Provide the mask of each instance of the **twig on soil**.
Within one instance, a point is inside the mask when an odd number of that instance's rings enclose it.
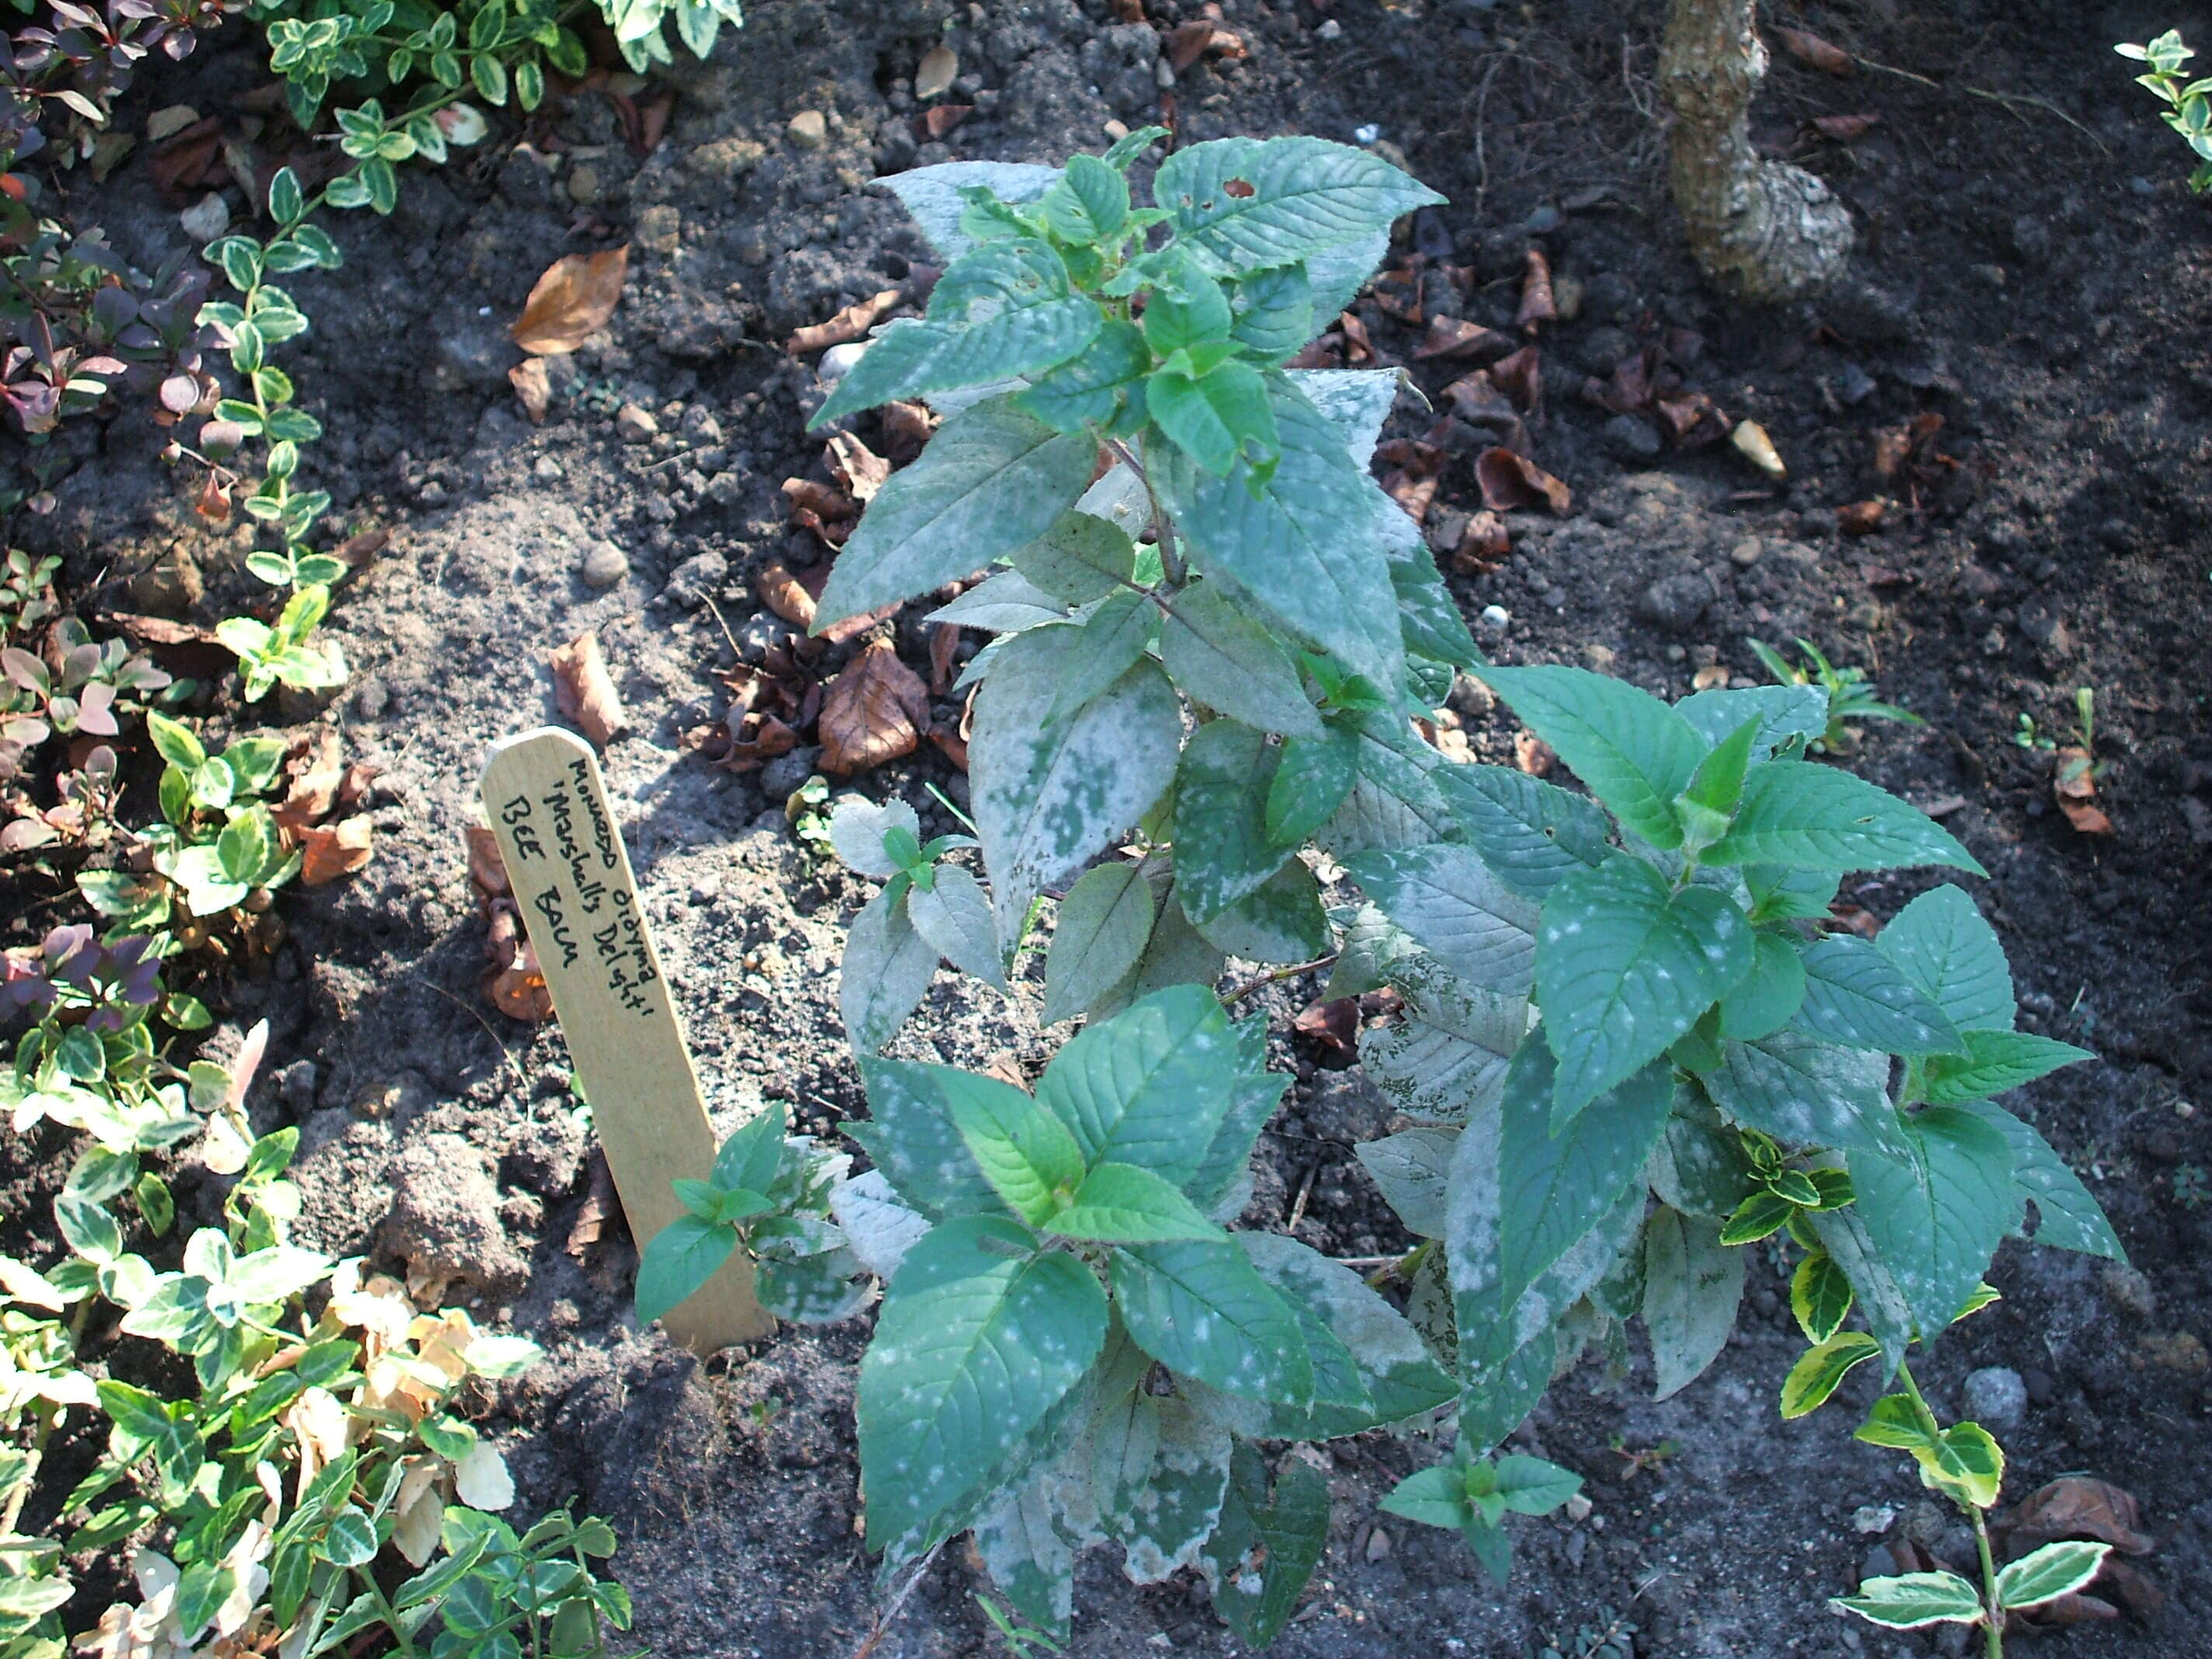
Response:
[[[1936,91],[1955,90],[1999,104],[2024,121],[2027,120],[2017,106],[2025,106],[2040,110],[2076,130],[2109,159],[2112,152],[2090,129],[2047,100],[2038,95],[2007,93],[1963,83],[1944,83],[1915,72],[1886,64],[1858,54],[1853,54],[1856,62],[1871,70],[1907,80]]]
[[[526,1090],[528,1086],[527,1077],[513,1058],[496,1030],[477,1007],[417,972],[404,975],[465,1011],[482,1026],[498,1048],[506,1068],[513,1073],[518,1085]]]
[[[1338,953],[1332,952],[1307,962],[1285,967],[1259,976],[1235,988],[1221,999],[1224,1007],[1231,1006],[1243,999],[1272,984],[1331,965],[1337,960]]]
[[[945,1545],[943,1540],[921,1558],[872,1625],[851,1659],[870,1659],[884,1639],[907,1598],[932,1566]]]

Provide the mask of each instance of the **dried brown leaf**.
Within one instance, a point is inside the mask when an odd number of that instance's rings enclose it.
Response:
[[[1805,31],[1778,27],[1771,31],[1786,52],[1803,65],[1841,78],[1854,74],[1856,64],[1850,54],[1825,39]]]
[[[827,687],[817,729],[822,747],[821,769],[829,776],[847,777],[914,752],[930,725],[927,690],[921,679],[904,665],[888,641],[878,640],[866,646]]]
[[[1840,143],[1850,143],[1862,137],[1879,123],[1881,117],[1875,112],[1831,115],[1814,118],[1809,124],[1825,137]]]
[[[1515,343],[1504,334],[1479,324],[1450,317],[1435,316],[1429,319],[1426,336],[1413,355],[1416,361],[1436,358],[1492,360],[1513,350]]]
[[[1452,555],[1454,569],[1462,574],[1494,574],[1510,551],[1510,535],[1503,520],[1494,512],[1485,509],[1470,514]]]
[[[594,633],[587,631],[551,653],[556,707],[562,716],[576,724],[596,746],[604,748],[623,727],[625,717],[619,697]]]
[[[2132,1493],[2112,1483],[2081,1475],[2066,1475],[2047,1483],[2026,1498],[2009,1516],[2014,1549],[2062,1539],[2080,1538],[2106,1542],[2127,1555],[2148,1555],[2154,1541],[2141,1530],[2139,1509]]]
[[[1557,757],[1551,747],[1532,732],[1523,729],[1516,734],[1514,744],[1516,765],[1522,772],[1538,778],[1547,776],[1557,765]]]
[[[1534,345],[1525,345],[1492,365],[1486,372],[1496,386],[1519,411],[1533,414],[1541,404],[1542,390],[1540,354]]]
[[[910,402],[894,402],[884,404],[878,413],[888,459],[896,465],[909,462],[919,454],[937,426],[937,418],[924,404]]]
[[[1541,324],[1556,319],[1559,315],[1548,259],[1541,250],[1532,247],[1527,252],[1522,296],[1516,319],[1517,326],[1533,333]]]
[[[539,276],[510,333],[516,345],[534,356],[569,353],[605,325],[618,304],[626,276],[629,249],[628,244],[596,254],[570,254],[556,261]]]
[[[311,825],[300,836],[302,860],[299,878],[305,885],[322,885],[364,867],[373,856],[373,823],[367,815],[357,815],[331,825]]]
[[[880,291],[838,312],[825,322],[799,328],[786,342],[785,350],[793,356],[805,355],[864,337],[871,328],[900,304],[906,295],[902,288],[892,288]]]
[[[930,641],[931,671],[929,686],[933,696],[943,696],[957,677],[958,648],[961,638],[961,629],[957,624],[932,624]]]
[[[1171,66],[1179,75],[1209,52],[1232,60],[1248,56],[1242,37],[1204,18],[1182,23],[1168,34],[1165,45]]]
[[[1494,512],[1545,507],[1561,516],[1571,510],[1572,496],[1571,488],[1527,458],[1504,447],[1495,447],[1484,451],[1476,458],[1475,472],[1486,505]]]
[[[852,501],[863,507],[872,500],[891,474],[891,463],[872,452],[859,438],[847,432],[836,432],[830,436],[826,460],[831,471]]]
[[[2114,833],[2114,826],[2107,815],[2094,804],[2095,788],[2094,762],[2087,749],[2072,745],[2057,750],[2052,790],[2057,805],[2077,833],[2107,836]]]
[[[1874,498],[1844,505],[1836,509],[1838,527],[1844,534],[1863,535],[1872,533],[1880,528],[1887,507],[1887,500]]]
[[[917,119],[928,142],[941,140],[961,124],[973,111],[973,106],[940,104],[931,108]]]
[[[467,873],[471,884],[482,898],[488,900],[511,896],[512,889],[495,833],[486,825],[469,825],[465,830]]]
[[[1320,1049],[1319,1062],[1326,1069],[1343,1069],[1357,1059],[1357,1039],[1360,1025],[1360,1009],[1357,998],[1346,997],[1314,1002],[1300,1012],[1292,1023],[1294,1033],[1312,1042]]]
[[[550,405],[552,391],[549,372],[542,358],[532,356],[509,368],[507,377],[528,419],[534,424],[543,424]]]
[[[902,606],[895,602],[878,610],[848,617],[823,629],[819,637],[824,645],[839,645],[858,637],[895,617]]]
[[[756,578],[756,590],[763,603],[778,617],[803,632],[811,629],[817,612],[816,599],[780,559],[763,567]]]
[[[607,1231],[609,1224],[620,1217],[619,1203],[610,1169],[603,1151],[594,1146],[588,1160],[588,1190],[565,1241],[564,1249],[573,1259],[582,1262]]]

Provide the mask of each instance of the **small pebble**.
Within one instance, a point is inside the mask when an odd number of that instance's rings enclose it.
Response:
[[[1731,562],[1740,568],[1747,568],[1758,562],[1764,550],[1761,543],[1755,538],[1747,538],[1735,544],[1729,550],[1729,556]]]
[[[1333,42],[1342,38],[1343,30],[1340,22],[1334,17],[1324,21],[1316,31],[1316,39]]]
[[[2140,1270],[2120,1263],[2109,1263],[2103,1271],[2103,1284],[2107,1297],[2119,1310],[2144,1321],[2153,1317],[2156,1310],[2156,1298],[2148,1280]]]
[[[1382,128],[1376,124],[1366,124],[1355,128],[1353,135],[1355,142],[1363,146],[1372,145],[1379,140],[1382,135]]]
[[[1887,1533],[1896,1520],[1897,1511],[1893,1505],[1862,1505],[1854,1511],[1851,1520],[1854,1530],[1863,1534],[1877,1535]]]
[[[1964,1381],[1962,1401],[1967,1417],[1999,1435],[2014,1429],[2024,1420],[2028,1397],[2021,1374],[2008,1367],[1984,1367],[1971,1372]]]
[[[811,150],[820,149],[827,141],[826,118],[819,111],[807,110],[797,113],[787,125],[787,132],[791,142],[800,149]]]
[[[817,369],[817,376],[820,384],[826,386],[842,378],[860,359],[866,349],[866,342],[848,342],[833,347],[824,353]]]
[[[1510,613],[1504,607],[1494,603],[1485,607],[1480,614],[1478,620],[1486,629],[1493,632],[1502,632],[1511,622]]]
[[[1365,1559],[1370,1563],[1382,1561],[1389,1555],[1392,1547],[1391,1535],[1379,1525],[1370,1530],[1364,1553]]]
[[[541,456],[534,463],[532,469],[532,476],[540,482],[549,483],[561,482],[565,477],[565,471],[558,461],[550,456]]]
[[[617,413],[615,425],[623,442],[633,444],[650,441],[659,431],[659,422],[650,411],[635,404],[625,404]]]
[[[611,540],[601,539],[588,544],[580,562],[579,574],[587,586],[595,589],[605,589],[622,580],[629,570],[629,562],[623,550]]]

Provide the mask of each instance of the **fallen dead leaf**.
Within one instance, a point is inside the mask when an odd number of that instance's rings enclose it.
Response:
[[[1555,320],[1559,315],[1548,259],[1541,250],[1532,247],[1528,251],[1521,301],[1516,319],[1517,325],[1532,333],[1544,322]]]
[[[492,903],[485,951],[493,964],[480,979],[480,990],[495,1008],[510,1018],[538,1024],[552,1016],[551,995],[521,924],[519,912],[511,898],[502,898]]]
[[[1692,685],[1695,691],[1725,689],[1730,678],[1729,671],[1724,666],[1716,664],[1699,668],[1693,676]]]
[[[331,825],[311,825],[300,834],[302,859],[299,878],[307,886],[321,885],[364,867],[373,855],[373,823],[367,815],[357,815]]]
[[[1470,321],[1443,316],[1431,317],[1425,337],[1412,355],[1416,361],[1437,358],[1493,360],[1514,349],[1514,342],[1502,332]]]
[[[917,457],[939,424],[936,416],[923,404],[896,401],[884,404],[878,414],[887,457],[895,465],[907,463]]]
[[[551,653],[556,706],[562,715],[575,723],[597,747],[604,748],[622,728],[625,719],[619,697],[594,633],[587,631]]]
[[[2094,803],[2095,789],[2094,759],[2085,747],[2068,746],[2056,751],[2052,791],[2057,805],[2077,833],[2108,836],[2115,832],[2110,817]]]
[[[1547,507],[1555,514],[1564,515],[1571,510],[1572,496],[1571,488],[1528,459],[1500,446],[1484,450],[1475,459],[1475,473],[1486,505],[1494,512]]]
[[[1219,26],[1210,19],[1203,18],[1179,24],[1167,37],[1166,48],[1171,67],[1179,74],[1187,70],[1202,56],[1211,52],[1228,59],[1242,59],[1249,54],[1241,36]]]
[[[602,1150],[594,1145],[588,1161],[588,1191],[564,1243],[564,1251],[579,1262],[585,1260],[592,1247],[600,1240],[611,1222],[620,1217],[619,1203],[608,1163]]]
[[[2083,1538],[2107,1543],[2124,1553],[2142,1557],[2153,1551],[2154,1540],[2141,1530],[2139,1509],[2132,1493],[2115,1485],[2084,1475],[2066,1475],[2045,1484],[2025,1498],[2008,1517],[2013,1548],[2030,1548],[2060,1539]]]
[[[328,815],[337,804],[338,793],[345,779],[342,738],[337,728],[325,725],[296,744],[283,766],[289,781],[283,799],[271,812],[280,827],[296,839],[309,826]]]
[[[865,647],[826,688],[817,730],[822,745],[821,769],[829,776],[847,777],[914,752],[931,725],[927,686],[899,659],[890,642],[879,639]]]
[[[721,677],[732,695],[730,707],[720,722],[687,732],[685,741],[711,763],[737,773],[750,771],[797,746],[799,733],[813,727],[822,702],[823,687],[812,667],[825,647],[821,641],[792,639],[769,646],[758,665],[741,662]]]
[[[485,825],[471,825],[465,828],[467,874],[472,886],[485,900],[511,896],[512,889],[495,831]]]
[[[892,469],[890,462],[872,453],[860,439],[847,432],[836,432],[829,439],[827,459],[829,466],[852,501],[862,506],[870,501],[890,477]]]
[[[1831,905],[1828,915],[1829,923],[1838,931],[1846,931],[1871,942],[1878,936],[1881,925],[1879,919],[1863,907],[1840,902]]]
[[[792,356],[805,355],[862,338],[872,326],[902,302],[907,291],[902,287],[880,291],[838,312],[824,322],[797,329],[786,343],[785,350]]]
[[[1533,732],[1524,729],[1516,734],[1514,744],[1516,764],[1519,770],[1534,777],[1541,778],[1548,775],[1558,763],[1556,755],[1550,746]]]
[[[972,106],[939,104],[932,107],[919,117],[917,122],[928,141],[941,140],[974,112]]]
[[[1319,1062],[1325,1069],[1344,1069],[1357,1059],[1357,1039],[1360,1025],[1359,1005],[1356,998],[1345,997],[1312,1002],[1293,1019],[1293,1032],[1313,1042],[1320,1050]]]
[[[1861,113],[1837,114],[1814,118],[1809,125],[1825,137],[1840,143],[1850,143],[1862,137],[1881,121],[1878,113]]]
[[[1452,553],[1454,570],[1462,574],[1487,574],[1498,572],[1511,548],[1510,533],[1503,520],[1495,512],[1486,509],[1471,514]]]
[[[552,391],[549,372],[542,357],[532,356],[509,368],[507,377],[526,416],[532,424],[543,424],[550,405]]]
[[[1490,366],[1486,372],[1497,387],[1520,413],[1533,414],[1540,404],[1542,395],[1540,353],[1534,345],[1525,345]]]
[[[1771,31],[1787,53],[1803,65],[1839,77],[1848,77],[1855,72],[1855,63],[1850,54],[1825,39],[1805,31],[1778,27]]]
[[[1880,528],[1887,506],[1886,499],[1874,498],[1844,505],[1836,509],[1838,527],[1844,534],[1863,535],[1872,533]]]
[[[921,58],[913,80],[913,96],[924,101],[943,96],[951,88],[958,72],[958,55],[951,46],[941,43],[931,48]]]
[[[803,632],[811,629],[817,612],[816,599],[781,560],[775,560],[764,566],[755,579],[756,592],[775,615]]]
[[[936,623],[932,625],[930,641],[931,672],[929,684],[931,695],[939,696],[945,695],[956,678],[958,665],[957,652],[961,638],[961,629],[956,624]]]
[[[781,488],[790,504],[790,521],[794,527],[810,530],[832,548],[842,546],[857,524],[860,509],[857,501],[827,483],[799,477],[785,479]]]
[[[1779,482],[1787,477],[1787,468],[1764,426],[1747,419],[1738,423],[1731,435],[1732,446],[1757,470],[1770,479]]]
[[[569,353],[605,325],[619,302],[626,275],[630,246],[627,244],[595,254],[570,254],[555,262],[538,277],[510,332],[516,345],[533,356]]]

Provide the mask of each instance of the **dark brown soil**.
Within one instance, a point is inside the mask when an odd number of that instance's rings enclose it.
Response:
[[[1671,697],[1707,666],[1759,677],[1746,639],[1802,636],[1866,668],[1925,728],[1873,726],[1852,763],[1946,820],[1993,872],[1976,895],[2004,934],[2027,1025],[2094,1048],[2100,1058],[2022,1093],[2112,1215],[2136,1272],[2008,1246],[1992,1273],[2006,1298],[1939,1346],[1927,1382],[1957,1410],[1969,1371],[2006,1366],[2025,1381],[2027,1420],[2006,1434],[2014,1497],[2068,1469],[2117,1481],[2140,1498],[2163,1620],[2134,1618],[2050,1638],[2039,1650],[2078,1656],[2208,1654],[2212,842],[2212,209],[2186,193],[2187,155],[2108,48],[2174,26],[2212,38],[2203,6],[1891,0],[1790,5],[1784,19],[1891,68],[1843,81],[1778,63],[1760,106],[1762,140],[1822,172],[1851,204],[1863,234],[1850,287],[1781,313],[1718,301],[1698,283],[1664,198],[1664,143],[1651,122],[1659,4],[1224,0],[1249,57],[1188,70],[1174,87],[1183,138],[1305,131],[1346,140],[1374,123],[1413,171],[1451,197],[1425,231],[1475,272],[1474,320],[1509,324],[1532,242],[1582,289],[1581,314],[1546,334],[1536,455],[1577,496],[1561,520],[1516,516],[1498,572],[1454,585],[1500,659],[1602,665]],[[787,552],[780,481],[820,470],[799,401],[813,380],[776,344],[793,329],[902,279],[923,251],[875,173],[946,157],[1052,160],[1158,109],[1150,31],[1109,25],[1105,0],[768,0],[710,66],[684,65],[666,142],[641,161],[604,98],[568,105],[538,137],[562,172],[506,143],[442,174],[413,175],[394,220],[336,225],[347,266],[295,284],[316,324],[291,362],[332,437],[311,454],[349,525],[389,526],[392,550],[340,596],[334,622],[357,677],[336,706],[351,753],[383,768],[377,859],[350,881],[294,896],[292,942],[262,978],[222,984],[217,1045],[267,1017],[275,1080],[255,1100],[266,1123],[303,1127],[310,1232],[331,1249],[402,1259],[489,1226],[510,1246],[462,1264],[478,1307],[548,1346],[550,1360],[498,1403],[527,1503],[593,1505],[625,1540],[618,1565],[659,1654],[810,1659],[848,1654],[873,1617],[855,1527],[851,1389],[865,1330],[794,1333],[741,1362],[698,1365],[629,1319],[624,1288],[634,1257],[611,1236],[580,1261],[564,1248],[591,1182],[558,1033],[504,1021],[476,988],[483,936],[462,863],[486,744],[552,716],[546,650],[588,627],[599,630],[633,720],[607,770],[716,1108],[769,1097],[822,1133],[865,1109],[834,1010],[842,927],[866,893],[793,837],[780,792],[706,768],[678,745],[720,707],[716,668],[776,631],[750,597],[750,574]],[[1502,1592],[1452,1539],[1375,1520],[1375,1501],[1433,1449],[1374,1435],[1325,1454],[1337,1494],[1333,1547],[1279,1652],[1298,1657],[1574,1652],[1574,1632],[1631,1617],[1639,1653],[1672,1656],[1935,1652],[1942,1645],[1848,1624],[1827,1611],[1877,1540],[1853,1522],[1887,1506],[1940,1553],[1958,1547],[1896,1455],[1853,1443],[1842,1411],[1784,1425],[1771,1403],[1799,1345],[1778,1280],[1755,1270],[1742,1327],[1714,1371],[1674,1401],[1648,1403],[1648,1370],[1595,1392],[1595,1367],[1559,1384],[1522,1438],[1584,1473],[1595,1512],[1581,1524],[1523,1523],[1515,1582]],[[205,585],[202,616],[251,586],[234,568],[241,544],[196,529],[182,489],[137,417],[68,435],[58,508],[26,543],[69,554],[78,585],[132,576],[132,609]],[[1258,998],[1302,1082],[1265,1143],[1249,1224],[1283,1226],[1304,1191],[1297,1237],[1340,1255],[1391,1249],[1401,1236],[1348,1148],[1388,1125],[1356,1075],[1316,1069],[1288,1018],[1318,990],[1290,983]],[[1755,418],[1791,468],[1775,490],[1725,445],[1630,460],[1579,392],[1626,350],[1689,330],[1689,369],[1730,416]],[[612,330],[542,428],[513,399],[504,327],[542,266],[560,252],[633,241],[630,286]],[[1134,1591],[1102,1562],[1084,1570],[1074,1651],[1233,1646],[1190,1589]],[[900,1044],[969,1065],[1006,1049],[1030,1062],[1045,1047],[1031,992],[1007,1001],[942,975],[923,1020]],[[2108,837],[2079,835],[2054,807],[2051,757],[2014,743],[2020,717],[2069,736],[2075,687],[2094,686]],[[1878,434],[1943,416],[1936,447],[1952,463],[1875,535],[1844,537],[1834,509],[1882,493],[1870,469]],[[950,1559],[923,1583],[880,1651],[920,1656],[990,1650]],[[958,50],[975,111],[946,143],[915,153],[903,87],[940,38]],[[131,167],[97,204],[141,264],[185,246],[173,216]],[[235,98],[257,78],[250,52],[204,52],[156,100]],[[940,758],[861,781],[904,793],[932,823]],[[604,592],[577,574],[586,547],[611,539],[631,574]],[[1802,135],[1813,116],[1869,112],[1880,123],[1848,147]],[[1886,917],[1918,890],[1911,878],[1869,880],[1846,896]],[[658,411],[664,439],[618,442],[611,416],[624,401]],[[1446,471],[1438,508],[1479,504],[1467,455]],[[1408,357],[1416,336],[1368,302],[1376,347]],[[1510,759],[1504,715],[1470,718],[1485,758]],[[811,107],[830,118],[824,147],[807,150],[786,123]],[[447,1177],[475,1161],[489,1213]],[[1656,1471],[1620,1454],[1673,1443]],[[1429,424],[1404,398],[1393,435]],[[9,1188],[9,1210],[40,1185],[35,1170]]]

